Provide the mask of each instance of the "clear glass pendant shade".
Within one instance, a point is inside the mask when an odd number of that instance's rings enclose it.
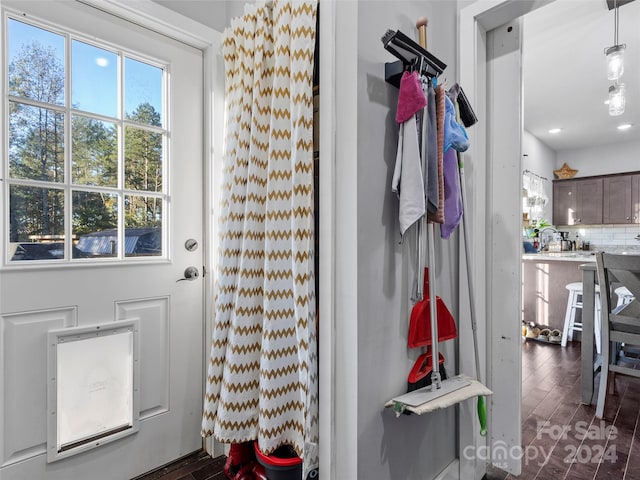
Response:
[[[615,81],[619,79],[624,72],[624,55],[625,45],[616,45],[611,47],[606,50],[607,66],[607,79]]]
[[[618,116],[624,113],[626,100],[625,97],[625,84],[617,84],[609,87],[609,116]]]

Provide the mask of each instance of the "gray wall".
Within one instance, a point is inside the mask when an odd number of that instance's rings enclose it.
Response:
[[[386,401],[406,390],[407,376],[419,352],[407,349],[408,319],[411,311],[410,294],[414,269],[408,253],[412,241],[399,245],[398,202],[390,187],[397,146],[397,128],[395,117],[398,90],[384,81],[384,63],[395,61],[394,57],[384,49],[380,39],[387,29],[400,30],[413,38],[417,38],[415,23],[419,16],[429,17],[428,49],[449,65],[443,76],[451,83],[456,81],[456,50],[457,28],[455,2],[420,2],[371,1],[358,3],[358,103],[357,148],[358,190],[357,194],[358,266],[358,404],[353,406],[358,415],[358,479],[431,479],[456,457],[456,424],[454,408],[422,416],[402,416],[398,418],[390,411],[382,408]],[[439,294],[457,318],[457,235],[447,241],[436,241],[436,251]],[[443,344],[449,376],[455,374],[455,352],[452,341]]]

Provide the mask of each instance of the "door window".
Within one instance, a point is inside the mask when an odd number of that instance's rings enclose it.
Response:
[[[3,124],[7,148],[4,161],[4,200],[6,264],[28,261],[59,263],[83,263],[91,260],[114,261],[145,257],[156,259],[166,258],[166,213],[169,199],[166,187],[168,129],[165,122],[167,72],[162,63],[110,45],[103,45],[47,25],[27,22],[9,15],[5,17],[6,35],[6,120]]]

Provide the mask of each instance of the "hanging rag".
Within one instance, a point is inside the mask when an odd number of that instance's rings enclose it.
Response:
[[[417,73],[405,71],[401,79],[396,120],[399,124],[399,130],[397,154],[392,183],[392,190],[400,197],[399,214],[400,232],[403,238],[407,230],[425,214],[425,193],[419,148],[418,127],[415,114],[422,111],[426,104],[426,100]]]
[[[437,154],[437,164],[437,207],[435,211],[428,210],[428,220],[440,224],[444,223],[444,165],[443,161],[444,151],[444,138],[445,106],[445,91],[442,85],[438,85],[435,89],[436,105],[436,110]],[[432,191],[428,192],[430,204],[432,200]]]
[[[464,128],[456,121],[455,93],[450,90],[445,97],[444,146],[445,151],[443,159],[444,177],[444,223],[440,226],[441,238],[448,239],[459,223],[463,214],[463,209],[460,182],[458,170],[458,152],[466,151],[469,146],[468,136]],[[454,96],[453,101],[450,96]]]
[[[458,158],[456,150],[449,148],[444,154],[443,160],[444,174],[444,222],[440,227],[441,238],[448,239],[459,224],[463,214],[463,210],[458,169]]]
[[[457,122],[455,105],[451,99],[448,93],[445,97],[445,110],[444,133],[444,153],[450,148],[452,148],[459,152],[465,152],[469,147],[469,140],[465,128]]]

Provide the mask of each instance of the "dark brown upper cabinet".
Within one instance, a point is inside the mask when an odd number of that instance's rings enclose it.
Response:
[[[576,201],[576,195],[575,180],[563,180],[561,181],[554,181],[553,186],[553,223],[556,225],[575,225]]]
[[[602,224],[603,202],[602,204],[603,192],[603,179],[600,177],[596,178],[588,177],[586,178],[554,181],[554,210],[553,223],[556,225]]]
[[[558,225],[588,225],[640,223],[640,173],[630,173],[587,177],[565,180],[553,180],[553,224]]]
[[[640,174],[632,175],[632,223],[640,223]]]
[[[604,178],[603,193],[603,224],[619,224],[632,223],[632,184],[633,176],[622,175],[613,177]]]

